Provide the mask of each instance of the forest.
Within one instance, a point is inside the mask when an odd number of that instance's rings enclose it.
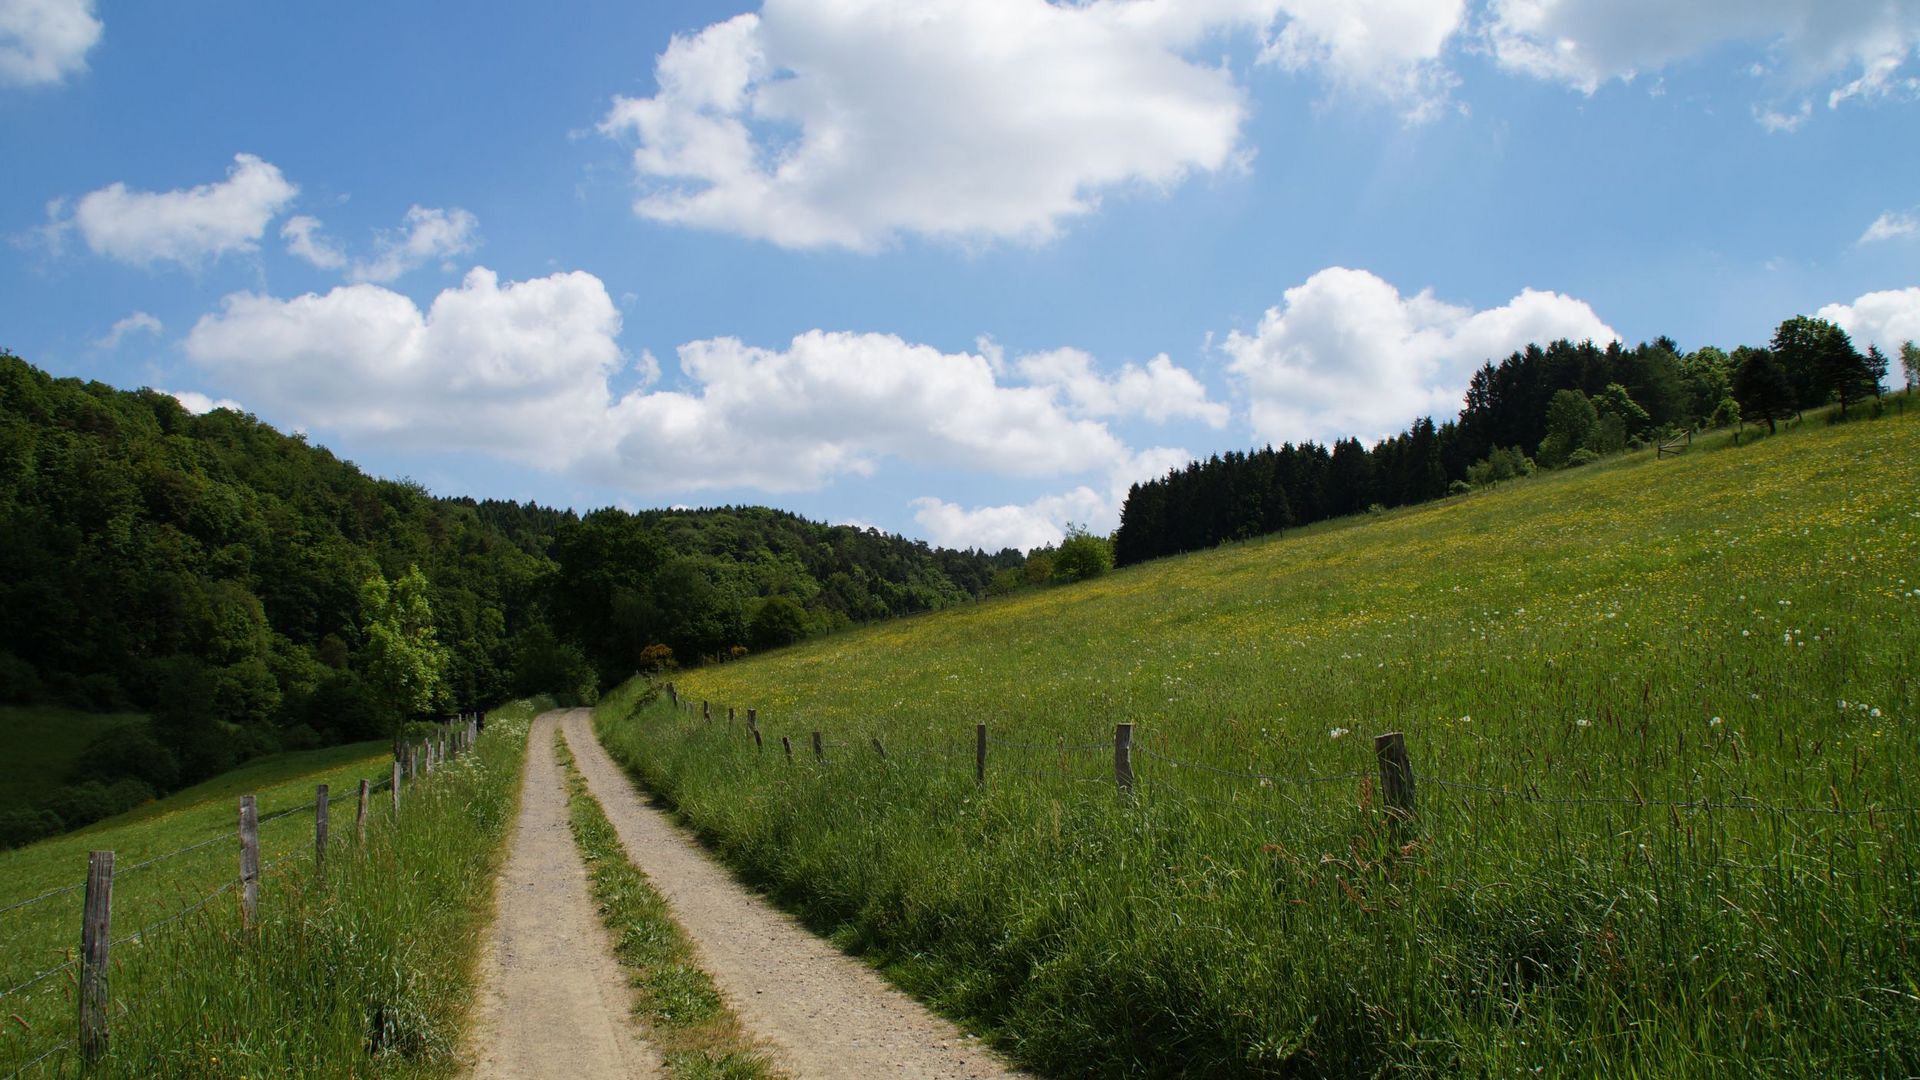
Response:
[[[77,826],[271,752],[393,736],[410,717],[488,706],[518,693],[558,690],[584,700],[640,669],[726,658],[861,622],[948,606],[984,594],[998,571],[1018,570],[1022,555],[944,551],[876,531],[826,525],[767,508],[587,513],[509,502],[435,497],[413,482],[373,478],[325,449],[229,409],[192,415],[168,394],[53,377],[11,354],[0,353],[0,640],[0,703],[144,714],[148,722],[86,747],[53,806],[0,808],[0,847]]]
[[[1564,341],[1532,345],[1474,373],[1457,417],[1440,424],[1422,417],[1405,431],[1367,447],[1355,437],[1338,440],[1330,447],[1310,442],[1219,454],[1131,488],[1113,539],[1114,562],[1125,565],[1370,510],[1417,504],[1546,468],[1578,467],[1602,456],[1695,430],[1749,422],[1768,425],[1837,400],[1841,417],[1849,406],[1880,395],[1890,362],[1876,347],[1860,353],[1843,329],[1823,320],[1798,315],[1781,323],[1769,345],[1724,351],[1708,345],[1687,354],[1667,336],[1633,347]],[[1900,354],[1909,384],[1920,367],[1920,351],[1909,341]]]

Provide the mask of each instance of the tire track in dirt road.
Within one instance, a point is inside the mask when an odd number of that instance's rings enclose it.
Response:
[[[825,942],[737,882],[661,811],[648,804],[596,740],[587,709],[567,712],[561,722],[576,765],[615,829],[631,861],[645,872],[694,946],[697,956],[749,1033],[774,1046],[782,1067],[796,1077],[898,1077],[907,1080],[982,1080],[1022,1076],[979,1043],[886,982],[876,971]]]
[[[553,734],[562,714],[550,711],[532,722],[521,792],[521,803],[507,861],[496,884],[496,918],[480,968],[480,994],[467,1041],[472,1080],[522,1080],[583,1077],[631,1080],[664,1076],[658,1053],[644,1043],[631,1016],[632,992],[612,953],[612,943],[590,897],[586,870],[569,827],[564,779],[553,752]]]

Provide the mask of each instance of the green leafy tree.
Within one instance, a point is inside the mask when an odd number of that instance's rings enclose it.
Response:
[[[1920,345],[1909,339],[1902,344],[1900,354],[1907,389],[1912,390],[1920,387]]]
[[[1857,350],[1844,330],[1827,320],[1797,316],[1784,321],[1776,330],[1772,347],[1794,390],[1796,407],[1803,409],[1818,406],[1832,399],[1838,399],[1843,417],[1848,405],[1876,392],[1877,383],[1864,356]]]
[[[754,649],[761,650],[792,644],[805,637],[808,630],[808,619],[805,611],[799,603],[786,595],[775,594],[766,597],[760,602],[749,622],[747,634]]]
[[[1081,525],[1068,524],[1066,534],[1055,555],[1053,565],[1053,576],[1070,581],[1085,580],[1100,576],[1113,567],[1113,549],[1109,539],[1091,533]]]
[[[1870,345],[1865,355],[1865,376],[1874,397],[1879,399],[1889,370],[1889,358],[1875,345]]]
[[[443,705],[443,682],[449,654],[438,642],[428,594],[428,581],[417,567],[410,567],[408,572],[390,584],[378,571],[363,582],[360,596],[364,638],[363,659],[367,679],[390,718],[396,735],[407,717]]]
[[[1589,448],[1595,436],[1599,418],[1592,402],[1579,390],[1565,389],[1555,393],[1548,406],[1546,423],[1547,433],[1539,445],[1537,460],[1546,468],[1556,468],[1566,464],[1571,454],[1578,449]]]
[[[1766,422],[1770,434],[1776,430],[1776,421],[1794,415],[1797,407],[1795,390],[1786,373],[1770,351],[1743,347],[1734,354],[1740,362],[1733,379],[1732,392],[1744,421]]]

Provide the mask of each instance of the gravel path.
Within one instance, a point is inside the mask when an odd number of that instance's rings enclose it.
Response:
[[[781,1066],[796,1077],[897,1077],[912,1080],[954,1080],[1021,1076],[979,1043],[886,982],[875,970],[831,946],[742,886],[664,814],[647,803],[594,737],[588,710],[572,710],[561,723],[576,762],[634,864],[645,872],[693,943],[698,956],[748,1032],[774,1046]]]
[[[611,952],[611,941],[590,898],[587,876],[568,825],[563,775],[553,754],[553,733],[561,715],[552,711],[537,718],[532,725],[521,794],[521,805],[508,859],[496,887],[497,918],[481,966],[481,992],[468,1041],[473,1080],[531,1080],[535,1078],[649,1078],[664,1075],[658,1055],[640,1039],[631,1015],[631,991]]]

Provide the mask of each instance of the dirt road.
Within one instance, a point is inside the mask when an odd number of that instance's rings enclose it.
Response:
[[[520,815],[512,837],[509,858],[497,884],[497,917],[481,967],[481,990],[467,1050],[474,1080],[533,1080],[537,1078],[649,1078],[663,1075],[658,1055],[642,1041],[630,1016],[631,992],[611,952],[611,942],[590,899],[586,872],[569,829],[562,775],[553,753],[553,732],[562,714],[546,713],[533,722],[522,789]]]
[[[647,804],[595,739],[587,710],[566,712],[561,723],[576,762],[634,863],[648,875],[695,946],[696,954],[749,1032],[775,1047],[781,1067],[798,1078],[858,1077],[954,1080],[1021,1076],[985,1048],[896,989],[865,964],[841,952],[738,884],[662,812]]]

